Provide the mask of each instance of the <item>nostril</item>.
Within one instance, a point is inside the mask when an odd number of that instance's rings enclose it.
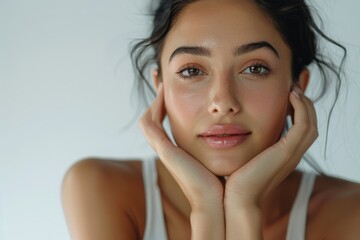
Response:
[[[233,114],[237,113],[240,109],[240,106],[236,106],[238,105],[238,103],[234,101],[234,102],[223,104],[217,104],[214,102],[210,105],[208,109],[209,113],[216,114],[229,114],[229,113]]]

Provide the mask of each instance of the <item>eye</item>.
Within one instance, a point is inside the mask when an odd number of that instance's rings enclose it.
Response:
[[[262,75],[266,75],[272,70],[269,67],[263,64],[252,64],[243,70],[242,73],[247,74]]]
[[[196,77],[200,75],[204,75],[205,73],[201,70],[198,68],[194,66],[189,66],[189,65],[182,68],[177,72],[175,73],[181,78],[186,79],[190,79],[194,77]]]

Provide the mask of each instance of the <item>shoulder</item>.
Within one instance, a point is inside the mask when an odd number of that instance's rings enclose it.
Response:
[[[79,161],[72,165],[65,174],[64,181],[76,179],[77,180],[85,178],[91,178],[85,180],[111,180],[127,178],[134,178],[134,180],[141,176],[141,161],[137,160],[115,160],[111,159],[91,158],[87,158]]]
[[[141,161],[126,160],[108,160],[96,158],[90,158],[79,161],[70,167],[64,177],[62,187],[62,199],[65,214],[73,239],[113,239],[109,234],[128,236],[128,239],[139,239],[145,222],[145,200],[142,176],[142,166]],[[95,238],[96,234],[99,238]]]
[[[114,160],[95,158],[87,158],[77,162],[69,168],[64,177],[63,182],[63,190],[68,190],[78,188],[77,190],[86,191],[86,190],[99,191],[106,195],[110,194],[112,196],[120,195],[114,193],[124,193],[128,190],[132,190],[131,193],[134,193],[134,186],[142,188],[142,169],[141,161],[131,160]],[[126,195],[130,197],[134,194]]]
[[[360,236],[360,230],[359,226],[360,220],[360,184],[336,178],[323,176],[318,176],[312,199],[309,206],[309,223],[308,225],[309,229],[308,233],[316,233],[316,236],[307,238],[308,239],[342,239],[346,240],[354,239],[354,236]]]

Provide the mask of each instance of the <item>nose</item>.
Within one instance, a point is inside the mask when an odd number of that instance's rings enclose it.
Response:
[[[212,85],[210,93],[210,98],[209,105],[208,109],[209,113],[217,115],[225,115],[230,114],[234,115],[239,112],[241,108],[237,91],[236,84],[232,79],[222,79],[219,81],[215,80]]]

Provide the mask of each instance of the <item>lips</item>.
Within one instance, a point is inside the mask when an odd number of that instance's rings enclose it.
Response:
[[[214,125],[210,127],[204,132],[199,135],[199,137],[205,144],[211,148],[219,149],[223,149],[235,147],[243,143],[247,139],[251,132],[245,129],[238,125],[232,124],[226,125]]]

